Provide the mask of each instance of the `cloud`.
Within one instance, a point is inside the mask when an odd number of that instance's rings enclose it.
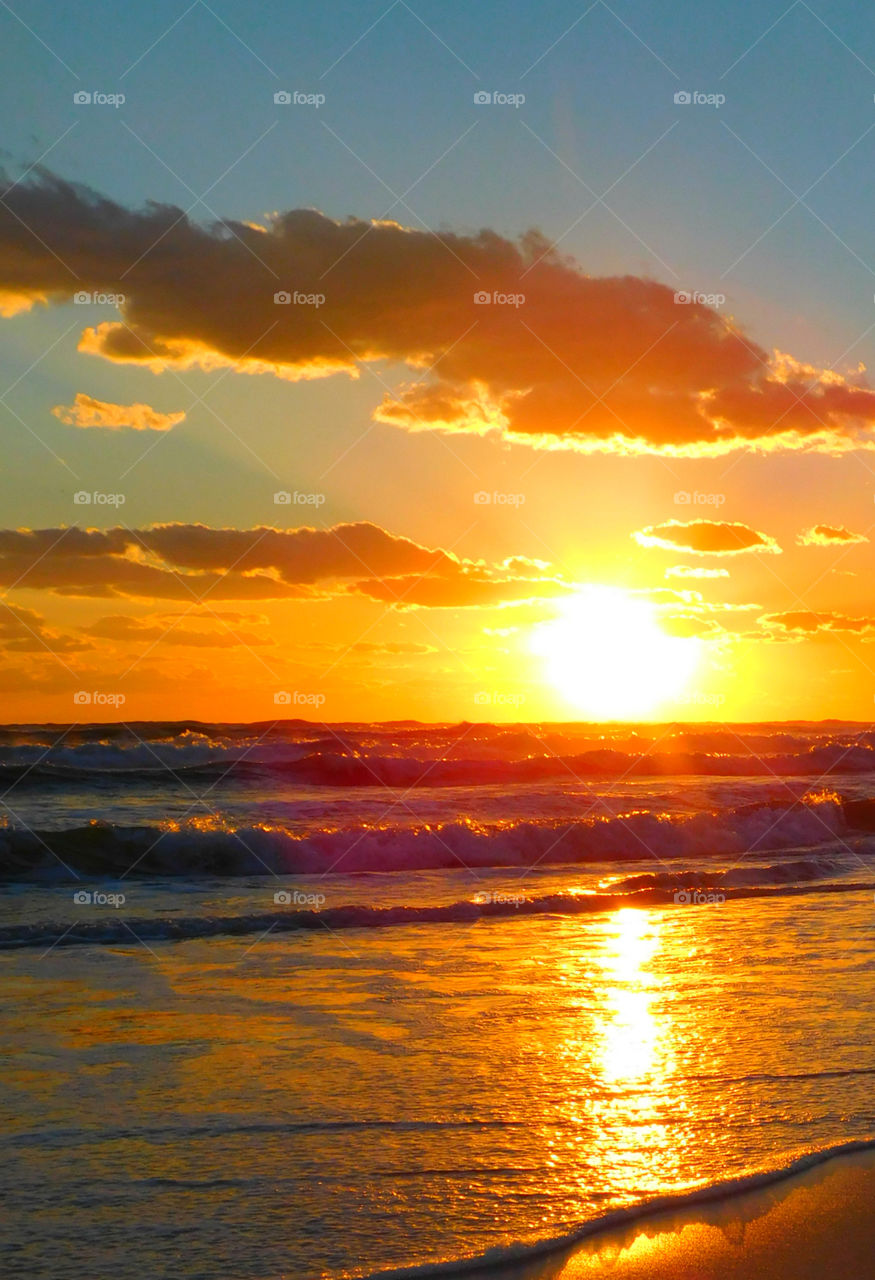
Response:
[[[729,637],[738,637],[739,625],[735,618],[737,614],[762,613],[762,605],[754,602],[742,602],[710,601],[705,599],[700,592],[692,589],[676,590],[660,587],[651,590],[646,593],[658,608],[659,626],[670,635],[685,638],[719,639]]]
[[[84,393],[77,393],[72,406],[57,405],[50,411],[65,424],[83,428],[96,428],[114,430],[130,429],[137,431],[167,431],[185,419],[185,412],[163,413],[145,404],[120,405],[98,400]]]
[[[532,577],[516,578],[501,576],[494,577],[484,571],[465,569],[461,573],[447,576],[406,577],[360,581],[352,589],[384,603],[397,603],[403,607],[460,608],[498,606],[530,601],[537,598],[562,595],[573,589],[571,584],[564,583],[555,578]]]
[[[851,532],[845,527],[820,524],[807,529],[797,536],[797,544],[803,546],[828,546],[849,545],[869,542],[869,538],[865,534]]]
[[[409,642],[356,642],[349,647],[352,652],[371,654],[382,654],[394,656],[409,655],[419,656],[437,652],[435,646],[421,643]],[[340,645],[335,647],[344,651],[344,646]]]
[[[741,523],[717,522],[706,520],[696,520],[688,522],[670,520],[660,525],[647,527],[632,534],[640,546],[660,548],[675,551],[680,550],[699,555],[734,555],[752,551],[779,554],[782,550],[774,539]]]
[[[42,615],[32,610],[9,604],[0,601],[0,643],[5,652],[10,652],[66,654],[94,648],[90,642],[61,634],[46,626]]]
[[[16,315],[30,310],[35,302],[46,304],[47,298],[38,292],[27,292],[17,293],[0,289],[0,317],[10,318]]]
[[[405,607],[463,607],[484,606],[552,596],[570,589],[570,585],[543,573],[539,563],[517,556],[497,565],[462,559],[440,548],[429,548],[364,521],[325,529],[215,528],[199,524],[161,524],[143,528],[0,530],[0,586],[47,590],[61,595],[211,601],[298,598],[318,600],[351,592]]]
[[[269,625],[270,617],[264,613],[242,613],[237,611],[217,610],[204,605],[204,612],[200,613],[197,608],[189,609],[182,611],[169,611],[156,616],[161,621],[185,618],[206,621],[220,620],[231,623],[245,623],[251,625]]]
[[[594,277],[552,249],[537,231],[512,241],[488,229],[471,234],[421,231],[387,221],[334,220],[315,210],[301,209],[275,214],[263,225],[229,220],[208,228],[193,223],[176,207],[151,203],[137,212],[39,169],[27,180],[4,184],[0,213],[0,288],[8,312],[40,301],[65,302],[81,291],[118,300],[121,319],[99,323],[83,333],[81,350],[150,369],[223,367],[296,379],[343,373],[356,378],[360,363],[382,360],[407,365],[413,378],[375,410],[379,420],[407,428],[479,433],[497,428],[511,439],[542,447],[678,455],[716,455],[738,450],[810,449],[834,452],[875,446],[875,396],[861,367],[842,376],[759,346],[721,313],[699,302],[677,305],[671,288],[636,276]],[[285,306],[273,303],[278,289],[298,298]]]
[[[199,630],[176,625],[171,620],[165,623],[141,621],[124,615],[111,615],[100,619],[83,630],[88,636],[125,642],[148,642],[191,647],[208,647],[227,648],[243,644],[250,647],[276,643],[273,639],[258,636],[254,634],[229,630]]]
[[[664,574],[665,578],[710,579],[729,577],[729,570],[724,568],[709,568],[694,566],[677,565],[666,569]]]
[[[723,629],[713,618],[700,617],[694,614],[665,614],[660,617],[660,627],[669,635],[681,638],[700,638],[722,633]]]
[[[863,634],[875,631],[875,617],[861,617],[855,618],[834,612],[794,611],[762,615],[759,621],[764,627],[778,627],[781,631],[812,635],[820,633],[838,633],[842,632]]]
[[[314,596],[311,588],[289,585],[266,573],[190,573],[177,571],[158,557],[148,555],[133,530],[82,531],[74,527],[42,530],[0,530],[0,586],[51,591],[59,595],[98,598],[124,597],[179,600],[188,603],[207,597],[210,601]]]

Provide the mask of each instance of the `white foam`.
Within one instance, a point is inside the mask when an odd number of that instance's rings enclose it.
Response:
[[[733,1179],[613,1212],[562,1238],[492,1250],[478,1257],[370,1274],[362,1280],[438,1280],[458,1276],[473,1280],[872,1280],[875,1254],[875,1138],[810,1153],[781,1168]]]

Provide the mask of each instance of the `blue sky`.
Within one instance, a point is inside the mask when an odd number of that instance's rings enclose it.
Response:
[[[870,211],[866,192],[875,143],[875,20],[847,4],[808,5],[624,4],[496,4],[420,3],[415,16],[403,3],[215,5],[158,3],[146,9],[98,3],[63,15],[52,3],[32,3],[20,15],[29,28],[0,11],[8,67],[1,90],[6,166],[14,176],[42,155],[51,169],[135,208],[150,200],[191,208],[192,219],[255,218],[277,209],[315,206],[332,216],[391,217],[412,224],[472,231],[486,225],[510,237],[536,226],[593,274],[634,273],[728,297],[725,306],[758,340],[827,366],[840,357],[872,363],[875,277],[867,266]],[[275,107],[277,87],[326,94],[320,109]],[[73,106],[73,92],[84,87],[127,96],[123,108]],[[526,95],[524,107],[477,108],[472,93],[482,88]],[[725,95],[721,108],[675,106],[678,88]],[[39,336],[25,342],[52,340],[65,328],[66,313],[38,317]],[[618,179],[606,202],[582,213]],[[414,182],[405,208],[386,188],[401,194]],[[72,334],[52,365],[76,348]],[[793,202],[817,181],[805,208]],[[234,407],[228,386],[217,402]],[[20,358],[12,333],[11,369]],[[28,383],[37,397],[43,379]]]

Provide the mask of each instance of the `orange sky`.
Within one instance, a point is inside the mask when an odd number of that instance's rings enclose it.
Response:
[[[18,33],[30,61],[48,56],[78,80],[49,104],[19,84],[32,132],[9,123],[20,167],[0,177],[0,372],[2,416],[0,567],[3,719],[391,719],[869,719],[875,693],[875,604],[871,601],[875,396],[864,367],[872,345],[872,278],[857,224],[872,150],[871,83],[847,42],[783,27],[730,59],[722,10],[696,34],[667,12],[643,38],[627,23],[518,31],[506,49],[508,98],[483,91],[496,49],[482,13],[475,32],[450,5],[442,36],[418,25],[400,64],[394,42],[406,18],[394,9],[340,52],[320,27],[294,43],[322,101],[279,98],[266,51],[228,47],[208,22],[195,63],[172,41],[152,46],[131,15],[104,37],[127,76],[124,102],[80,111],[80,34],[59,17],[51,40]],[[680,61],[694,49],[726,52],[719,108],[684,91]],[[185,129],[200,77],[229,91]],[[812,121],[806,87],[823,73],[831,89]]]

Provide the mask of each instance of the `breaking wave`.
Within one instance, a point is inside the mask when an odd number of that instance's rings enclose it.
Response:
[[[66,879],[70,874],[172,876],[352,873],[366,871],[408,871],[460,867],[526,867],[531,865],[735,855],[820,845],[840,840],[848,825],[840,799],[829,793],[790,805],[774,801],[691,815],[671,815],[635,810],[616,816],[487,823],[464,819],[414,826],[367,826],[320,830],[304,835],[266,824],[236,827],[206,823],[125,826],[96,821],[63,831],[0,828],[0,877],[7,880]],[[871,802],[856,802],[859,825],[865,829],[875,813]]]
[[[547,1280],[574,1275],[663,1278],[733,1276],[740,1280],[768,1275],[771,1280],[803,1276],[827,1280],[857,1280],[870,1272],[873,1229],[866,1211],[875,1179],[875,1139],[867,1138],[805,1153],[782,1166],[747,1174],[616,1209],[586,1222],[565,1235],[532,1243],[499,1246],[480,1256],[369,1273],[360,1280],[438,1280],[453,1276],[482,1280]],[[713,1221],[727,1246],[718,1261],[699,1256],[695,1271],[689,1269],[690,1243],[680,1238],[685,1226]],[[798,1237],[790,1240],[779,1208],[796,1187],[804,1197],[811,1216],[804,1220],[804,1253]],[[622,1252],[630,1246],[639,1228],[650,1237],[659,1237],[659,1250],[637,1266]],[[749,1221],[765,1219],[776,1207],[775,1224],[768,1237],[746,1250],[745,1228]],[[831,1176],[838,1180],[831,1188],[825,1180]],[[585,1245],[604,1252],[591,1254]],[[844,1203],[852,1192],[855,1202]],[[845,1195],[836,1197],[836,1185]]]
[[[825,725],[785,727],[601,726],[544,726],[380,724],[327,726],[290,721],[246,726],[171,723],[67,726],[0,726],[0,777],[10,783],[111,777],[115,784],[181,776],[282,779],[291,784],[324,787],[436,787],[520,784],[579,778],[658,777],[684,775],[707,777],[786,777],[835,774],[853,775],[875,770],[875,732],[858,726]]]
[[[71,926],[50,920],[0,927],[0,950],[27,947],[60,947],[158,941],[181,941],[214,937],[320,930],[367,929],[428,924],[471,924],[481,920],[538,915],[574,915],[610,911],[625,907],[683,907],[691,904],[717,906],[732,900],[817,893],[834,894],[875,890],[875,884],[828,879],[848,872],[848,859],[820,856],[772,865],[736,867],[718,873],[689,869],[641,874],[614,880],[592,890],[533,896],[511,890],[480,892],[472,898],[445,904],[376,906],[364,904],[325,905],[332,891],[327,880],[303,888],[265,886],[273,898],[273,910],[226,916],[178,916],[133,918],[119,911],[125,895],[100,893],[100,901],[114,909],[96,919],[74,921]],[[77,887],[73,896],[88,902],[92,890]]]

